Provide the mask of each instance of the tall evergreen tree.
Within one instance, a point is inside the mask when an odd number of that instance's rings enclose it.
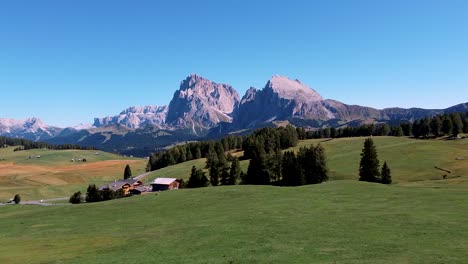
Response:
[[[125,166],[124,173],[124,179],[128,179],[132,177],[132,172],[130,166],[128,164]]]
[[[204,172],[200,169],[198,169],[194,166],[192,166],[191,173],[189,180],[187,184],[187,188],[196,188],[209,186],[208,185],[209,182]]]
[[[300,164],[294,152],[290,151],[288,151],[284,153],[282,163],[282,180],[281,184],[285,186],[299,186],[304,184],[305,183],[304,176],[301,169]]]
[[[201,149],[199,145],[200,144],[196,144],[195,148],[194,149],[194,157],[195,159],[199,159],[202,158]]]
[[[221,185],[229,185],[230,173],[230,168],[228,163],[226,161],[225,163],[221,165],[220,170],[220,181]]]
[[[316,180],[315,184],[316,183],[320,183],[326,181],[328,181],[329,178],[328,173],[328,169],[326,159],[325,151],[321,144],[319,144],[314,148],[315,164],[314,173],[314,177]]]
[[[386,161],[385,161],[382,167],[381,174],[381,183],[384,184],[390,184],[392,183],[391,172],[389,167],[388,166]]]
[[[439,137],[441,134],[442,122],[439,116],[436,116],[431,119],[430,126],[432,134],[436,137]]]
[[[98,202],[102,200],[101,196],[95,184],[90,184],[87,189],[87,191],[85,201],[89,203],[94,202]]]
[[[361,158],[359,172],[360,177],[359,179],[360,181],[377,182],[380,180],[379,163],[377,152],[372,138],[367,138],[364,143],[364,147],[361,154]]]
[[[239,159],[236,157],[234,157],[234,158],[231,165],[229,176],[229,180],[227,181],[227,185],[235,185],[240,177],[241,171]]]
[[[247,184],[266,185],[270,184],[270,176],[267,165],[267,158],[265,154],[260,154],[262,155],[257,155],[253,158],[250,160],[248,168],[247,173],[244,179],[245,181],[242,183]]]
[[[462,133],[463,131],[463,123],[461,117],[459,113],[453,113],[449,116],[451,116],[452,122],[452,135],[455,137],[457,137],[459,133]]]
[[[452,131],[452,121],[450,117],[451,116],[445,115],[444,114],[444,118],[442,122],[442,127],[441,129],[444,135],[450,135],[450,134]]]
[[[421,129],[421,128],[419,120],[415,120],[412,125],[412,133],[414,137],[415,138],[419,138],[421,134],[420,135]]]

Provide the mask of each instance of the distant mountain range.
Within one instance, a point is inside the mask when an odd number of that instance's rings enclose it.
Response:
[[[146,155],[158,148],[184,141],[203,139],[207,137],[217,137],[230,133],[234,133],[260,127],[287,123],[312,128],[349,126],[356,126],[364,123],[379,122],[397,123],[405,120],[409,121],[439,114],[468,111],[468,103],[464,103],[444,109],[398,108],[387,108],[382,110],[358,105],[348,105],[335,100],[323,99],[321,95],[300,81],[277,75],[272,77],[261,91],[252,87],[248,89],[242,99],[232,86],[213,82],[198,75],[190,75],[180,84],[168,106],[153,106],[131,107],[114,116],[95,118],[92,125],[82,124],[69,128],[60,128],[46,125],[38,118],[19,120],[0,118],[0,135],[54,143],[70,143],[88,146],[92,145],[105,150],[138,155]]]

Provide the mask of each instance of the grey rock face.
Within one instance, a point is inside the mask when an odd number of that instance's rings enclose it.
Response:
[[[215,126],[221,122],[232,122],[231,114],[238,105],[240,100],[237,91],[229,85],[225,84],[217,84],[198,75],[191,75],[181,82],[180,89],[175,92],[173,98],[170,102],[166,120],[166,125],[176,127],[192,128],[195,133],[195,128],[210,128]]]
[[[165,127],[165,121],[168,109],[168,106],[143,106],[139,107],[131,107],[122,111],[119,115],[106,117],[102,118],[95,118],[93,126],[96,127],[100,127],[117,124],[123,125],[129,128],[134,128],[136,129],[145,126],[152,126],[161,128]]]
[[[262,90],[257,90],[254,88],[250,88],[243,97],[239,106],[234,113],[234,125],[239,128],[244,128],[253,127],[259,123],[269,122],[277,120],[284,120],[291,117],[297,117],[311,119],[330,119],[335,117],[326,107],[322,97],[314,90],[297,80],[292,80],[286,77],[275,75],[270,79]]]

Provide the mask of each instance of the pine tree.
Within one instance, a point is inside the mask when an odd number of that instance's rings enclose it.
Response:
[[[391,173],[390,169],[385,161],[382,167],[381,174],[381,183],[384,184],[391,184],[392,182]]]
[[[227,185],[235,185],[240,177],[241,171],[239,159],[236,157],[234,157],[234,158],[231,165],[229,179],[227,183]]]
[[[189,180],[187,184],[187,188],[194,188],[205,187],[207,186],[209,181],[208,180],[204,172],[200,169],[198,169],[194,166],[192,166],[191,173]]]
[[[198,186],[200,179],[197,179],[197,175],[196,172],[197,170],[195,166],[193,166],[192,165],[191,172],[188,183],[187,182],[187,187],[190,188],[194,188],[198,187]]]
[[[432,134],[436,137],[439,137],[441,134],[442,122],[439,116],[434,116],[436,117],[433,117],[430,123],[430,126]]]
[[[450,134],[452,131],[452,123],[451,119],[448,115],[444,115],[444,118],[442,122],[442,127],[441,129],[444,135],[450,135]]]
[[[326,159],[325,152],[323,148],[319,143],[314,149],[315,163],[314,174],[316,181],[317,179],[316,183],[321,183],[325,181],[328,181],[329,178],[328,173],[328,169]]]
[[[124,179],[128,179],[132,177],[132,172],[130,166],[127,164],[124,170]]]
[[[361,154],[361,158],[359,172],[360,177],[359,180],[361,181],[374,182],[378,182],[380,178],[379,166],[379,162],[376,149],[373,141],[371,138],[367,138],[364,143],[364,147]]]
[[[420,124],[419,120],[415,120],[412,125],[412,133],[414,137],[415,138],[419,138],[420,136],[421,127]]]
[[[90,184],[87,189],[87,191],[85,201],[89,203],[94,202],[98,202],[102,200],[101,197],[101,196],[95,184]]]
[[[194,156],[195,159],[200,159],[202,157],[201,150],[199,145],[198,143],[195,147]]]
[[[285,186],[299,186],[304,184],[305,183],[304,176],[301,169],[300,164],[294,152],[290,151],[288,151],[284,153],[282,163],[282,180],[281,184]]]
[[[451,114],[452,124],[452,133],[453,137],[457,137],[459,133],[462,133],[463,131],[463,123],[461,117],[459,113],[453,113]]]
[[[230,168],[228,163],[226,161],[220,168],[220,181],[221,185],[229,185],[230,172]]]

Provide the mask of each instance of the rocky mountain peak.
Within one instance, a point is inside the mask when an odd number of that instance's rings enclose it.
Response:
[[[114,116],[110,116],[102,118],[95,118],[93,126],[96,127],[101,127],[109,125],[114,125],[116,124],[125,126],[129,128],[135,129],[146,126],[152,126],[161,128],[165,126],[164,125],[168,109],[168,106],[133,106],[121,111],[119,115]]]
[[[167,124],[176,126],[209,128],[221,122],[231,122],[230,114],[232,113],[235,107],[239,104],[240,100],[238,93],[232,86],[225,84],[220,84],[213,82],[193,73],[181,82],[180,89],[176,91],[169,105],[169,109],[166,121]]]
[[[306,85],[302,83],[298,80],[292,80],[287,77],[278,75],[274,75],[268,82],[264,89],[270,90],[277,94],[281,98],[295,100],[312,102],[313,101],[321,101],[324,99],[317,92]]]

